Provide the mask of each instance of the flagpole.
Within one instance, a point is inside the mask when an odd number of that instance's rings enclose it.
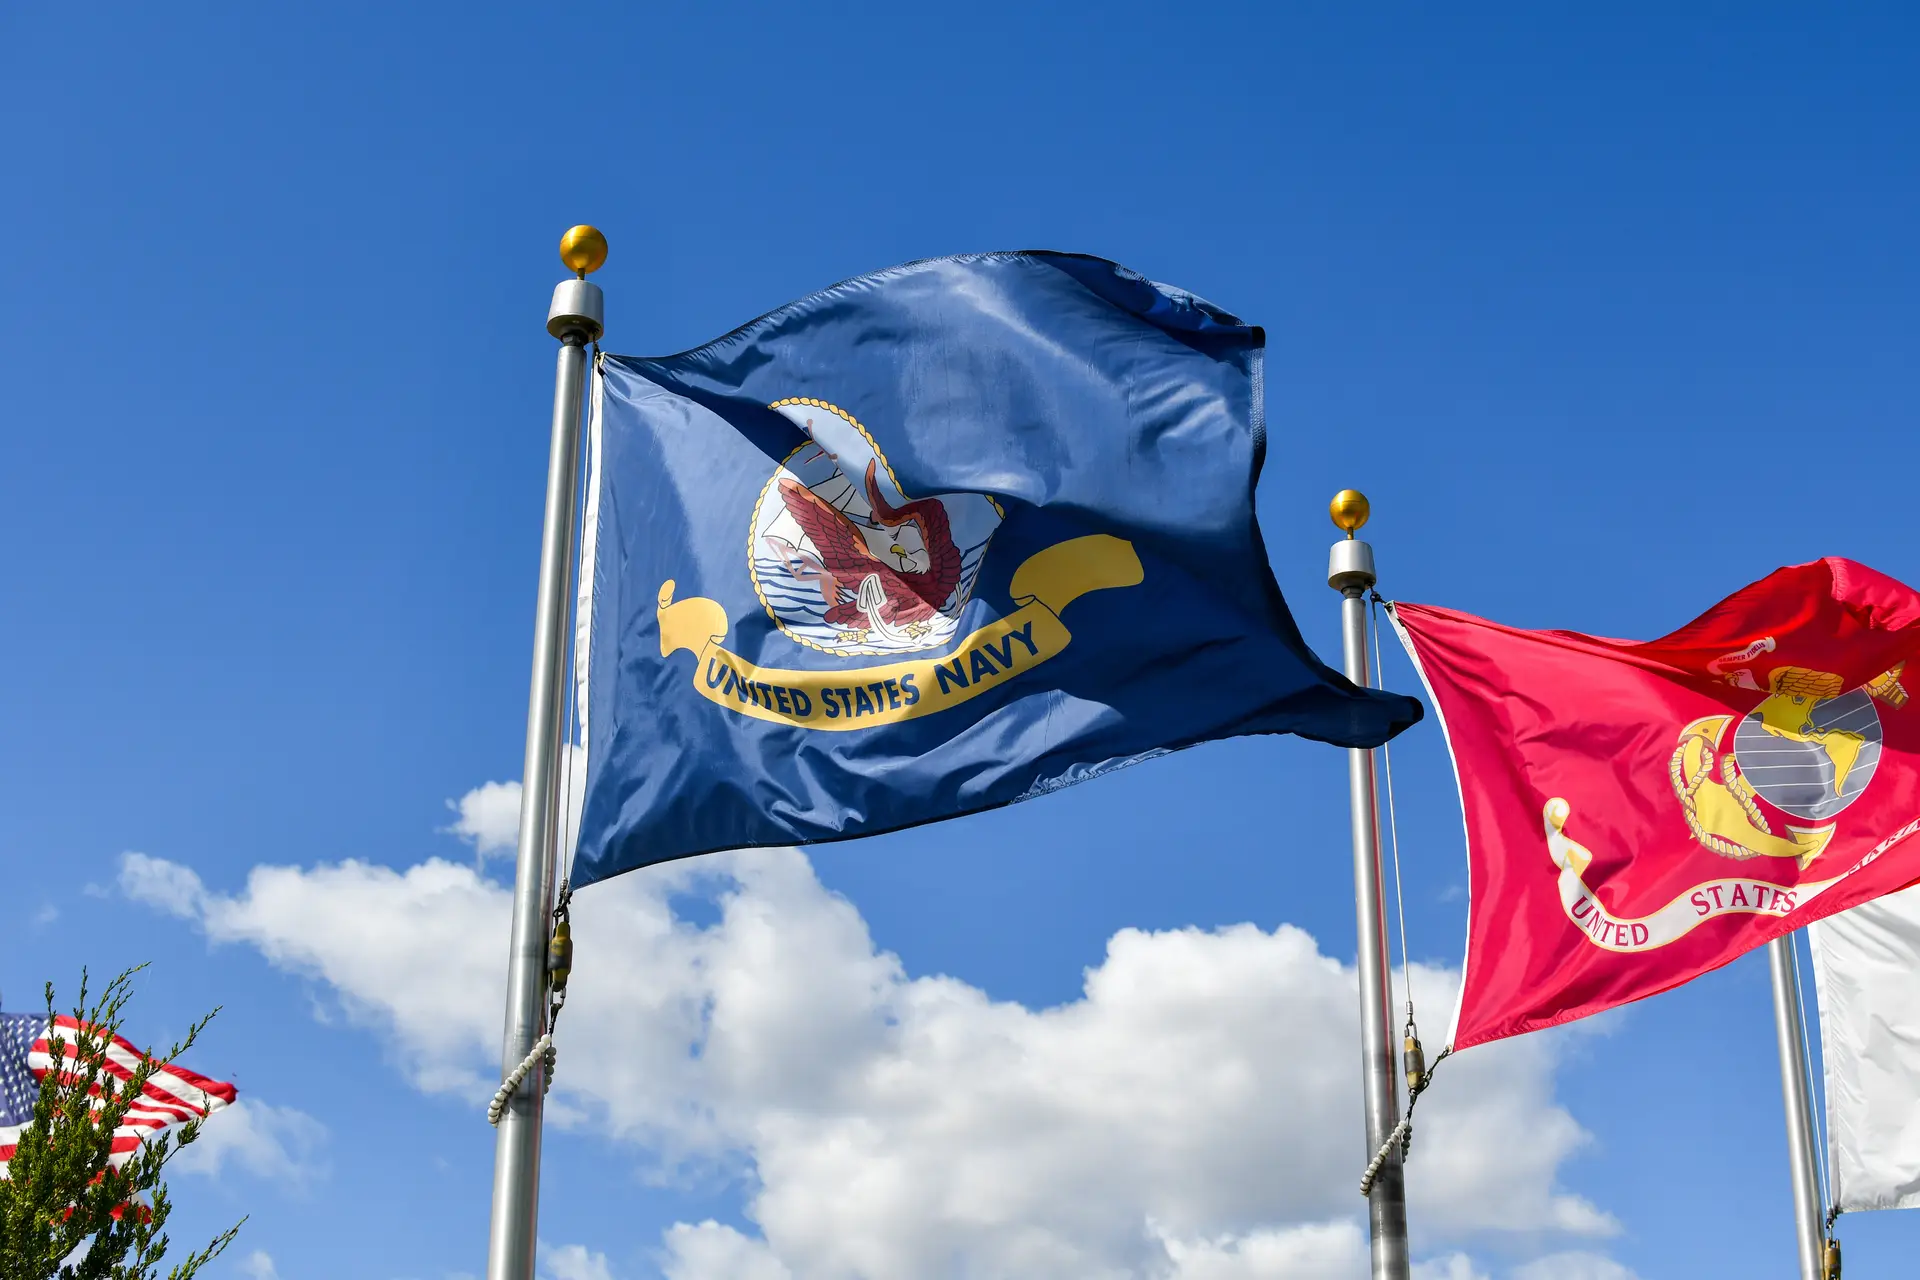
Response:
[[[1768,945],[1795,1218],[1800,1280],[1826,1280],[1825,1226],[1819,1185],[1810,1070],[1802,1021],[1800,986],[1790,935],[1773,939]]]
[[[585,226],[572,228],[561,241],[561,258],[577,276],[556,286],[546,327],[559,341],[537,597],[512,919],[502,1069],[503,1080],[522,1065],[547,1029],[547,954],[560,800],[557,787],[563,715],[580,423],[587,364],[587,347],[603,333],[603,294],[584,277],[605,262],[606,242],[599,231]],[[537,1062],[508,1100],[498,1123],[487,1280],[534,1280],[539,1173],[545,1066]]]
[[[1349,749],[1350,804],[1358,938],[1357,965],[1360,992],[1362,1057],[1366,1127],[1366,1159],[1371,1160],[1399,1123],[1398,1076],[1393,1054],[1394,1026],[1377,819],[1377,800],[1373,753],[1365,749]],[[1355,490],[1343,490],[1330,505],[1331,518],[1348,535],[1330,549],[1328,585],[1340,592],[1346,677],[1358,686],[1369,684],[1369,667],[1366,594],[1376,582],[1372,547],[1354,536],[1371,514],[1366,498]],[[1368,1191],[1372,1280],[1407,1280],[1410,1269],[1402,1159],[1397,1149],[1382,1164]]]

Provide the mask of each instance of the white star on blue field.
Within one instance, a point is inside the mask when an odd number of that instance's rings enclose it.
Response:
[[[1366,491],[1382,592],[1526,625],[1647,639],[1782,564],[1844,555],[1916,584],[1913,352],[1920,334],[1918,18],[1905,11],[1549,14],[1530,6],[1324,8],[1131,5],[593,8],[18,8],[0,40],[10,199],[0,205],[0,546],[1,991],[11,1014],[145,960],[126,1035],[162,1047],[216,1004],[222,1011],[184,1063],[241,1091],[177,1165],[170,1236],[185,1247],[251,1215],[208,1278],[477,1277],[484,1269],[511,859],[555,348],[543,326],[563,229],[587,221],[607,231],[607,350],[678,352],[842,278],[932,254],[1037,246],[1104,255],[1267,327],[1267,465],[1257,498],[1273,569],[1310,644],[1338,658],[1337,597],[1324,584],[1333,492]],[[1006,810],[842,846],[696,859],[593,886],[576,901],[577,964],[544,1149],[541,1273],[550,1280],[1358,1277],[1365,1258],[1345,758],[1304,740],[1215,743]],[[1461,1053],[1422,1103],[1410,1164],[1410,1214],[1422,1280],[1619,1280],[1790,1273],[1792,1219],[1767,971],[1760,956],[1592,1023]],[[1460,809],[1432,716],[1393,748],[1413,995],[1429,1050],[1443,1041],[1466,919]],[[1902,1274],[1920,1220],[1889,1212],[1840,1219],[1852,1274]],[[1397,650],[1386,681],[1419,691]]]
[[[21,1013],[0,1013],[0,1127],[23,1125],[31,1121],[40,1088],[30,1069],[29,1058],[33,1045],[47,1025],[46,1016]]]

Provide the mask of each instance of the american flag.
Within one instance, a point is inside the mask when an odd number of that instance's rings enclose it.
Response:
[[[65,1041],[64,1060],[77,1058],[80,1023],[70,1016],[57,1016],[51,1023],[42,1015],[0,1013],[0,1178],[5,1178],[22,1130],[30,1124],[42,1081],[55,1069],[49,1037],[56,1029]],[[234,1102],[235,1087],[169,1063],[158,1068],[146,1083],[139,1101],[128,1112],[113,1135],[111,1162],[116,1168],[125,1163],[146,1137],[187,1120],[201,1118]],[[141,1059],[140,1050],[123,1038],[114,1036],[108,1049],[102,1088],[128,1080]]]

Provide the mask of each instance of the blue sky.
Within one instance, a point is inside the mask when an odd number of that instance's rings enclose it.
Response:
[[[1311,642],[1336,653],[1336,598],[1324,585],[1328,496],[1349,484],[1371,495],[1383,591],[1523,624],[1652,637],[1777,565],[1840,554],[1920,582],[1912,512],[1919,29],[1900,8],[1614,6],[1602,17],[1509,8],[1280,6],[406,7],[12,8],[0,21],[8,199],[0,203],[0,533],[11,553],[0,581],[1,1004],[26,1007],[42,984],[151,959],[132,1031],[153,1041],[224,1005],[192,1065],[237,1082],[256,1109],[179,1190],[178,1240],[254,1215],[219,1275],[439,1277],[481,1271],[492,1140],[481,1111],[504,942],[488,935],[504,867],[452,831],[454,801],[518,774],[553,352],[542,323],[561,229],[586,219],[607,230],[609,349],[678,351],[841,277],[933,253],[1038,245],[1107,255],[1268,327],[1269,464],[1258,498],[1275,572]],[[1345,1266],[1363,1151],[1338,983],[1354,937],[1339,753],[1298,741],[1219,743],[1016,809],[794,857],[720,861],[603,887],[603,957],[581,954],[596,1018],[565,1026],[542,1230],[553,1280],[849,1273],[839,1248],[945,1275],[1159,1274],[1249,1277]],[[1430,1275],[1578,1279],[1790,1272],[1791,1220],[1765,966],[1757,956],[1593,1027],[1461,1056],[1457,1101],[1414,1148],[1414,1220]],[[1423,724],[1395,752],[1411,951],[1443,993],[1465,926],[1458,811],[1438,734]],[[1853,1275],[1893,1274],[1920,1227],[1888,1213],[1842,1220]],[[722,1067],[690,1068],[672,1002],[738,1014]],[[1018,1179],[1020,1116],[1058,1135],[1056,1179]],[[940,1169],[979,1178],[966,1226],[920,1192]],[[860,1071],[917,1082],[868,1112],[843,1084]],[[1264,1084],[1245,1098],[1205,1071],[1213,1052]],[[927,1044],[875,1040],[882,1025],[926,1031]],[[892,1222],[946,1251],[910,1257]],[[1053,1263],[1006,1243],[1031,1227]],[[631,1079],[593,1061],[622,1048]]]

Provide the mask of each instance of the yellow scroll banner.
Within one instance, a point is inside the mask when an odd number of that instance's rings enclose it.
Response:
[[[1108,535],[1089,535],[1056,544],[1029,557],[1014,573],[1009,592],[1017,611],[961,639],[945,658],[921,658],[836,671],[810,671],[756,666],[721,646],[730,624],[720,603],[700,596],[674,601],[674,581],[665,581],[658,594],[661,656],[685,650],[697,655],[691,684],[706,699],[735,712],[770,722],[824,730],[854,730],[901,722],[948,709],[1035,667],[1061,652],[1072,638],[1058,614],[1076,598],[1095,590],[1135,586],[1143,581],[1143,569],[1131,543]]]

